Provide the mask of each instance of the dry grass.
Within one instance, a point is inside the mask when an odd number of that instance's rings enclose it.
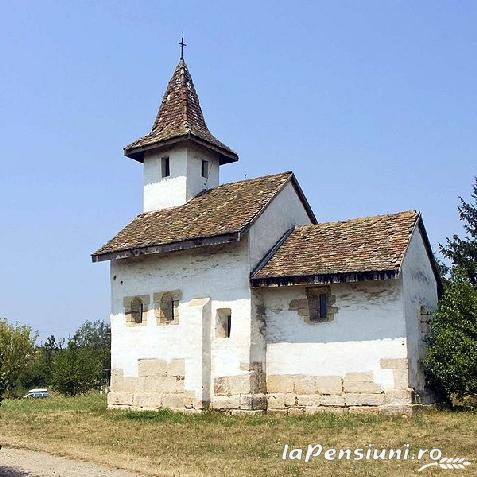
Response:
[[[368,415],[264,416],[226,416],[210,413],[199,415],[182,415],[165,411],[139,413],[123,411],[107,411],[104,397],[92,394],[75,398],[54,398],[46,400],[29,400],[5,401],[0,408],[0,444],[30,448],[141,472],[149,475],[202,476],[292,476],[309,475],[332,476],[406,476],[414,474],[419,465],[416,461],[368,462],[325,461],[322,457],[307,463],[281,460],[284,443],[303,448],[309,443],[320,443],[328,448],[364,447],[371,443],[375,446],[397,448],[409,443],[412,452],[420,448],[441,448],[444,456],[466,457],[475,460],[477,437],[477,413],[427,411],[410,418]],[[453,471],[466,476],[477,475],[477,462],[473,462],[465,471]],[[423,475],[446,475],[448,471],[431,468],[424,471]]]

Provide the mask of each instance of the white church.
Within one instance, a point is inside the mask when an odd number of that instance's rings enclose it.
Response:
[[[94,262],[110,260],[112,349],[112,372],[108,402],[110,408],[152,409],[168,408],[193,412],[212,408],[230,413],[313,413],[322,411],[410,413],[413,404],[429,402],[431,395],[425,386],[421,363],[425,350],[424,336],[442,286],[420,213],[410,211],[325,223],[319,223],[292,171],[226,184],[219,183],[220,167],[239,161],[236,153],[213,136],[206,125],[190,73],[181,58],[168,85],[151,132],[124,148],[125,155],[144,166],[144,211],[91,256]]]

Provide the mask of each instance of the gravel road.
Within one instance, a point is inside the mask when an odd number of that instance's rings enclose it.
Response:
[[[42,452],[33,451],[22,449],[15,449],[2,447],[0,451],[0,477],[144,477],[139,474],[101,466],[94,464],[55,456]]]

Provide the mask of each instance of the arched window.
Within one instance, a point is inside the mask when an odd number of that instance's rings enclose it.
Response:
[[[138,323],[142,323],[143,318],[144,306],[144,305],[141,299],[137,297],[135,297],[131,302],[131,314],[133,322]]]

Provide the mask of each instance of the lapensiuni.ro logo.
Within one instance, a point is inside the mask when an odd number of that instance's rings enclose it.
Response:
[[[356,461],[414,461],[421,465],[416,471],[421,472],[428,468],[436,467],[441,469],[454,470],[458,469],[464,470],[471,465],[470,459],[462,457],[443,457],[442,450],[437,448],[427,449],[418,448],[415,452],[411,450],[410,445],[406,444],[399,448],[378,448],[369,443],[366,447],[352,449],[350,448],[326,448],[320,444],[309,444],[305,447],[291,447],[286,443],[283,448],[282,457],[283,460],[296,460],[303,461],[307,463],[320,458],[329,461],[341,460]]]

